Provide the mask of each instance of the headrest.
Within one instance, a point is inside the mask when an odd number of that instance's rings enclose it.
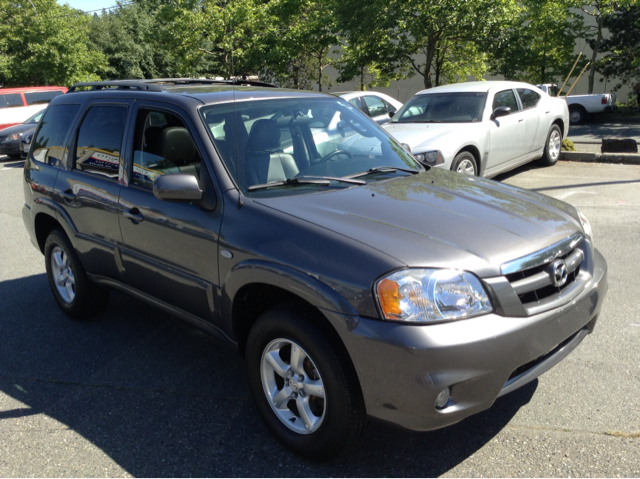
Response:
[[[168,127],[163,132],[163,158],[176,164],[187,164],[193,162],[198,155],[196,147],[187,129],[183,127]]]
[[[247,151],[261,151],[274,149],[280,146],[280,139],[281,133],[275,121],[266,119],[260,119],[254,123],[249,134],[247,145]]]

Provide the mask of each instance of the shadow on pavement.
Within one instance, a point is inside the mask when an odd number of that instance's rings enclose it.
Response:
[[[59,311],[44,274],[0,282],[1,317],[0,322],[0,391],[21,403],[13,409],[0,412],[0,422],[35,415],[50,428],[69,428],[103,451],[116,463],[130,474],[143,477],[212,476],[277,477],[294,476],[439,476],[459,464],[491,440],[531,398],[537,387],[537,381],[498,400],[491,409],[445,429],[426,433],[415,433],[372,423],[361,445],[340,464],[311,464],[287,452],[270,435],[255,412],[246,383],[244,363],[235,351],[189,325],[122,294],[113,293],[107,311],[96,319],[84,322],[71,321]],[[45,430],[30,429],[27,433],[29,444],[47,441],[47,449],[61,456],[51,460],[65,461],[64,446],[48,443],[60,437]],[[10,431],[11,423],[2,425],[4,431]]]

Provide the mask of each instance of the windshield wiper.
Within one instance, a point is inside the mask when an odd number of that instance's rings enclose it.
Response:
[[[282,181],[272,182],[264,184],[253,185],[248,188],[248,191],[252,191],[274,187],[294,185],[309,185],[328,186],[332,180],[333,181],[359,185],[363,185],[367,182],[360,180],[350,179],[349,177],[345,178],[322,176],[304,176],[300,177],[295,177]]]
[[[380,166],[382,167],[377,167],[358,173],[343,177],[349,179],[368,175],[368,174],[388,172],[392,172],[399,171],[406,172],[412,174],[418,174],[420,170],[411,169],[402,167],[384,166]]]

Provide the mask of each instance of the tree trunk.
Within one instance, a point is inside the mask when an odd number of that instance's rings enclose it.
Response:
[[[596,58],[601,44],[603,39],[602,31],[603,29],[603,18],[601,14],[597,18],[597,25],[598,29],[596,41],[594,46],[591,60],[590,71],[588,79],[588,95],[593,93],[596,68]]]
[[[360,91],[364,91],[365,90],[364,83],[365,74],[365,70],[364,66],[361,67],[360,80]]]

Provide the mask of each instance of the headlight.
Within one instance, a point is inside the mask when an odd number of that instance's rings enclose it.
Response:
[[[592,239],[593,239],[592,230],[589,222],[586,217],[583,213],[576,209],[578,216],[583,228],[585,234],[591,238]]]
[[[410,269],[394,273],[378,281],[375,287],[379,304],[385,319],[414,322],[431,322],[443,320],[451,320],[468,318],[489,313],[493,311],[491,303],[479,279],[474,274],[452,269]]]
[[[12,134],[8,136],[6,141],[11,141],[20,139],[24,134],[25,133],[15,133],[17,134]]]
[[[444,163],[444,157],[440,150],[434,150],[436,151],[431,151],[415,154],[414,157],[420,162],[429,166],[439,165]]]

